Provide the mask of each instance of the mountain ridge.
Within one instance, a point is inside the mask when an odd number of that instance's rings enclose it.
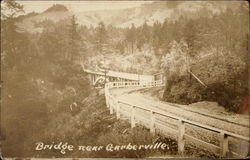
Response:
[[[74,13],[73,11],[69,11],[68,8],[60,4],[56,4],[50,7],[42,13],[38,14],[31,15],[26,18],[25,19],[25,15],[23,19],[19,24],[24,28],[29,29],[29,31],[38,31],[34,25],[35,22],[40,22],[47,19],[56,22],[60,20],[69,18],[71,16],[75,15],[77,20],[78,24],[88,26],[97,26],[100,21],[104,22],[106,26],[107,25],[112,25],[116,27],[124,28],[129,27],[133,24],[137,27],[142,25],[146,22],[148,25],[152,25],[156,22],[163,23],[166,18],[169,21],[177,21],[180,17],[184,17],[190,19],[194,19],[198,18],[202,16],[211,16],[215,14],[218,14],[225,10],[227,7],[231,7],[239,4],[240,3],[228,2],[218,2],[198,1],[192,2],[188,1],[161,1],[145,4],[140,5],[142,6],[137,7],[122,9],[108,10],[101,10],[78,12]]]

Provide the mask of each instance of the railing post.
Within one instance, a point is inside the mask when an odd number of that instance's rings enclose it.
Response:
[[[131,106],[131,128],[134,128],[135,126],[135,106]]]
[[[107,108],[109,108],[110,98],[108,90],[105,91],[106,97],[105,96],[106,100],[106,104]]]
[[[108,109],[109,107],[109,96],[107,94],[106,99],[106,105]]]
[[[183,120],[179,119],[178,130],[178,152],[179,154],[183,154],[184,152],[184,146],[185,144],[184,139],[185,129],[185,125]]]
[[[106,83],[105,85],[105,98],[107,109],[108,107],[108,88]]]
[[[110,97],[110,105],[109,106],[110,110],[110,114],[113,114],[113,99],[112,101]]]
[[[120,108],[119,101],[117,101],[117,109],[116,113],[117,119],[120,119]]]
[[[154,136],[155,134],[155,114],[152,110],[150,116],[150,131]]]
[[[220,146],[221,150],[220,155],[222,157],[226,157],[226,155],[228,151],[228,135],[224,134],[226,133],[220,132]]]

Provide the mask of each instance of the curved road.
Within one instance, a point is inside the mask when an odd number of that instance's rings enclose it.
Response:
[[[189,105],[183,105],[173,104],[157,100],[154,98],[146,94],[141,93],[138,91],[144,89],[140,87],[134,88],[136,87],[132,87],[130,88],[125,88],[111,89],[111,94],[118,98],[120,100],[121,100],[141,106],[143,106],[149,108],[156,108],[177,116],[203,124],[205,124],[211,126],[231,132],[246,136],[249,136],[249,116],[247,115],[230,114],[224,113],[212,113],[204,112],[204,110],[200,110]]]

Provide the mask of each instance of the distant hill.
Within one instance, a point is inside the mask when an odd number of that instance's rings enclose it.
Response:
[[[139,26],[146,22],[150,25],[157,21],[162,22],[166,19],[169,21],[177,21],[181,17],[191,19],[195,19],[203,16],[207,17],[216,14],[218,14],[224,10],[228,7],[234,9],[239,5],[239,2],[221,1],[213,2],[215,1],[160,1],[140,5],[142,6],[127,9],[113,10],[100,10],[84,12],[80,12],[74,13],[68,10],[65,6],[60,4],[56,4],[39,14],[30,14],[25,18],[23,17],[19,25],[29,31],[32,32],[40,31],[42,29],[34,27],[34,23],[43,21],[44,20],[51,20],[55,22],[62,19],[66,19],[75,14],[79,24],[89,26],[96,26],[101,20],[107,25],[111,24],[116,27],[130,27],[133,22],[135,26]]]
[[[68,10],[66,6],[59,4],[54,4],[53,6],[44,11],[44,13],[53,12],[67,12]]]
[[[43,12],[41,13],[35,13],[33,12],[26,15],[22,16],[19,17],[19,21],[18,26],[24,30],[28,31],[29,32],[40,32],[44,29],[36,26],[36,24],[42,22],[46,20],[50,20],[54,22],[56,22],[60,20],[67,19],[73,15],[73,13],[69,11],[66,7],[66,6],[58,4],[56,4],[54,5]]]
[[[139,26],[146,22],[150,25],[157,21],[162,23],[166,19],[169,21],[177,21],[181,17],[191,19],[195,19],[203,16],[207,17],[216,14],[218,14],[223,11],[228,7],[233,9],[240,3],[234,2],[227,2],[219,1],[221,2],[205,1],[159,1],[157,2],[153,2],[148,4],[144,4],[138,7],[126,9],[118,10],[109,10],[95,11],[75,13],[78,20],[80,24],[90,25],[90,24],[94,26],[98,24],[98,22],[103,21],[104,23],[113,25],[117,27],[129,27],[133,22],[135,26]]]

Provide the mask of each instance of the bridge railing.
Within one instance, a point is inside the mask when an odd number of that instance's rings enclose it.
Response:
[[[107,86],[109,88],[114,88],[129,87],[135,87],[133,86],[142,87],[151,87],[160,86],[164,86],[163,82],[161,81],[163,80],[158,80],[160,81],[152,81],[148,82],[144,81],[146,82],[131,81],[123,82],[125,81],[121,82],[111,82],[106,84],[105,87]]]
[[[213,127],[203,124],[202,124],[189,120],[173,115],[161,110],[157,110],[157,108],[147,108],[130,103],[120,100],[116,99],[115,97],[110,94],[109,89],[114,88],[129,87],[133,86],[150,87],[159,86],[163,85],[161,81],[154,81],[152,82],[147,82],[143,83],[137,82],[110,82],[105,85],[105,94],[107,107],[110,109],[110,114],[116,113],[117,119],[120,119],[122,115],[126,118],[130,119],[131,127],[135,127],[136,123],[139,122],[143,124],[150,129],[150,133],[154,134],[158,131],[166,132],[174,134],[173,138],[177,139],[178,145],[178,151],[181,155],[184,151],[185,147],[185,143],[189,142],[194,143],[202,147],[204,147],[215,154],[219,155],[221,157],[225,157],[229,153],[234,157],[244,157],[244,155],[239,154],[234,151],[230,151],[229,146],[229,137],[236,139],[236,141],[243,141],[249,148],[249,137],[244,136]],[[197,128],[217,134],[219,141],[219,145],[212,144],[186,133],[187,126],[197,127]],[[168,121],[175,121],[175,127],[171,126]],[[168,120],[163,123],[160,119],[167,118]],[[140,115],[144,111],[144,116]]]

